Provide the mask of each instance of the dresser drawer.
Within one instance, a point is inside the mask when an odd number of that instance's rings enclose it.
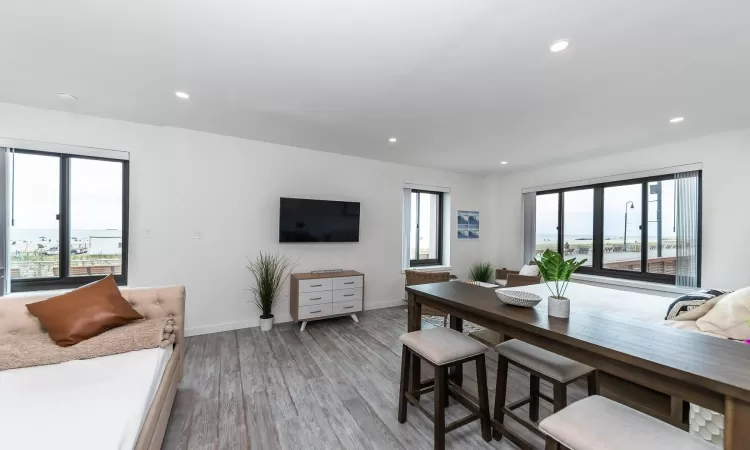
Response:
[[[315,305],[319,304],[330,303],[332,302],[333,291],[319,291],[317,292],[310,292],[300,293],[298,297],[299,301],[299,306]]]
[[[320,317],[326,317],[332,315],[332,303],[327,303],[325,304],[315,305],[301,306],[299,307],[298,320],[305,320],[314,319]]]
[[[352,277],[343,277],[333,278],[333,289],[340,289],[359,288],[363,287],[363,276],[354,276]]]
[[[355,288],[351,289],[339,289],[333,291],[333,302],[342,302],[346,301],[357,300],[362,301],[363,295],[362,288]]]
[[[362,310],[362,300],[354,300],[352,301],[333,303],[332,313],[333,315],[346,314],[351,314]]]
[[[328,291],[332,290],[332,278],[324,278],[320,279],[299,280],[299,292],[303,293],[308,292]]]

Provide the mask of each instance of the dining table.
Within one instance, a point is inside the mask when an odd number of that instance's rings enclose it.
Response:
[[[724,415],[724,450],[750,450],[750,346],[738,342],[653,324],[614,313],[607,297],[607,289],[602,289],[599,300],[609,308],[596,308],[596,299],[578,303],[572,298],[569,319],[548,316],[546,298],[534,307],[528,308],[507,305],[500,300],[494,290],[463,282],[442,282],[408,287],[408,316],[407,327],[409,332],[422,329],[421,307],[425,305],[450,314],[450,328],[463,333],[463,320],[500,333],[505,339],[514,338],[591,366],[601,374],[630,385],[663,394],[672,403],[672,426],[687,422],[686,411],[682,406],[692,403]],[[413,355],[409,383],[412,391],[418,391],[421,383],[420,358]],[[451,380],[460,387],[463,383],[463,367],[454,367],[451,371]]]

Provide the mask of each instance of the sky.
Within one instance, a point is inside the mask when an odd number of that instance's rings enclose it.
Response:
[[[122,163],[116,162],[73,158],[71,162],[71,229],[122,229]],[[56,216],[59,212],[60,159],[56,156],[36,155],[19,153],[15,154],[14,181],[15,229],[21,230],[34,229],[58,229],[58,222]]]
[[[604,188],[604,238],[621,239],[625,228],[625,213],[627,201],[633,201],[634,209],[627,208],[627,234],[635,239],[640,239],[641,211],[642,203],[641,184]],[[565,235],[585,235],[591,237],[593,233],[593,189],[565,192]],[[537,195],[537,235],[556,235],[558,207],[556,194]],[[662,181],[662,232],[665,239],[676,237],[674,229],[674,180]],[[649,194],[649,237],[656,237],[656,194]]]

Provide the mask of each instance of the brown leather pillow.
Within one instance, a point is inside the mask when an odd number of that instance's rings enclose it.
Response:
[[[67,347],[100,334],[110,329],[121,326],[131,321],[144,318],[135,311],[121,295],[113,276],[111,275],[103,279],[78,288],[68,293],[39,302],[27,304],[27,308],[31,314],[37,317],[52,339],[60,346]]]

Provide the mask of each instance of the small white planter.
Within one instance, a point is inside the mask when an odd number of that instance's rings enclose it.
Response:
[[[550,296],[548,298],[548,315],[554,317],[568,319],[570,314],[570,300],[566,298],[557,298]]]
[[[272,328],[274,319],[273,316],[269,318],[260,318],[260,325],[261,331],[270,331]]]

